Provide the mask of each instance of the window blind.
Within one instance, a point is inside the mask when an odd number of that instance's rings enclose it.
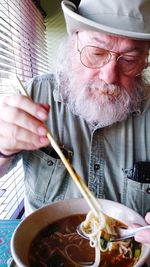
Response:
[[[47,51],[45,31],[44,18],[38,7],[34,4],[32,0],[0,0],[0,96],[7,94],[12,93],[12,86],[11,82],[15,74],[24,82],[36,75],[42,74],[47,72],[49,68],[48,67]],[[0,219],[8,219],[22,216],[23,211],[24,193],[24,175],[22,165],[22,161],[20,161],[12,171],[0,178]]]
[[[48,71],[48,65],[47,52],[45,31],[44,18],[39,10],[31,0],[1,0],[0,9],[0,83],[1,87],[3,87],[7,80],[12,78],[16,74],[22,81],[26,81],[36,75],[44,73]]]
[[[0,178],[0,220],[5,219],[11,219],[9,218],[15,219],[20,216],[21,216],[24,211],[24,174],[22,165],[22,161],[19,161],[16,167],[7,174]]]

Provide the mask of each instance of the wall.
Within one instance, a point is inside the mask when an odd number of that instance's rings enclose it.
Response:
[[[45,0],[41,0],[41,5],[46,12],[47,14],[47,16],[45,20],[46,29],[47,45],[49,58],[49,63],[50,71],[52,71],[54,66],[55,59],[59,44],[62,38],[65,36],[66,32],[65,23],[63,15],[61,8],[61,1],[59,0],[51,0],[49,1]]]

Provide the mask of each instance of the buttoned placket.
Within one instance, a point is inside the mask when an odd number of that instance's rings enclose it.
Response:
[[[90,153],[89,172],[89,178],[88,185],[90,189],[98,199],[103,197],[104,187],[104,168],[105,158],[104,160],[105,155],[104,148],[103,129],[96,129],[96,127],[92,134],[91,139],[91,149]]]

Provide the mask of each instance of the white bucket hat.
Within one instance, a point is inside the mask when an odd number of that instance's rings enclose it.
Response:
[[[67,30],[69,34],[83,30],[89,30],[105,32],[106,33],[129,37],[130,38],[144,40],[150,40],[150,0],[81,0],[80,4],[78,8],[72,2],[67,0],[62,0],[62,7],[64,14],[66,22]]]

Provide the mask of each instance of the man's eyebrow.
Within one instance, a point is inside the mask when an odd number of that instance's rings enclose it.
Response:
[[[130,48],[126,47],[126,50],[125,48],[124,53],[137,52],[137,53],[142,52],[142,48],[140,47],[132,46],[134,47],[128,47]]]
[[[131,47],[132,46],[128,47],[129,46],[126,47],[124,52],[126,53],[129,52],[141,52],[142,50],[142,48],[140,47],[136,47],[138,46],[134,45]],[[103,45],[106,45],[106,41],[104,41],[98,38],[98,37],[94,37],[91,39]],[[111,45],[107,44],[108,45],[107,49],[111,49]]]
[[[106,42],[102,40],[97,37],[94,37],[91,39],[102,44],[106,44]]]

